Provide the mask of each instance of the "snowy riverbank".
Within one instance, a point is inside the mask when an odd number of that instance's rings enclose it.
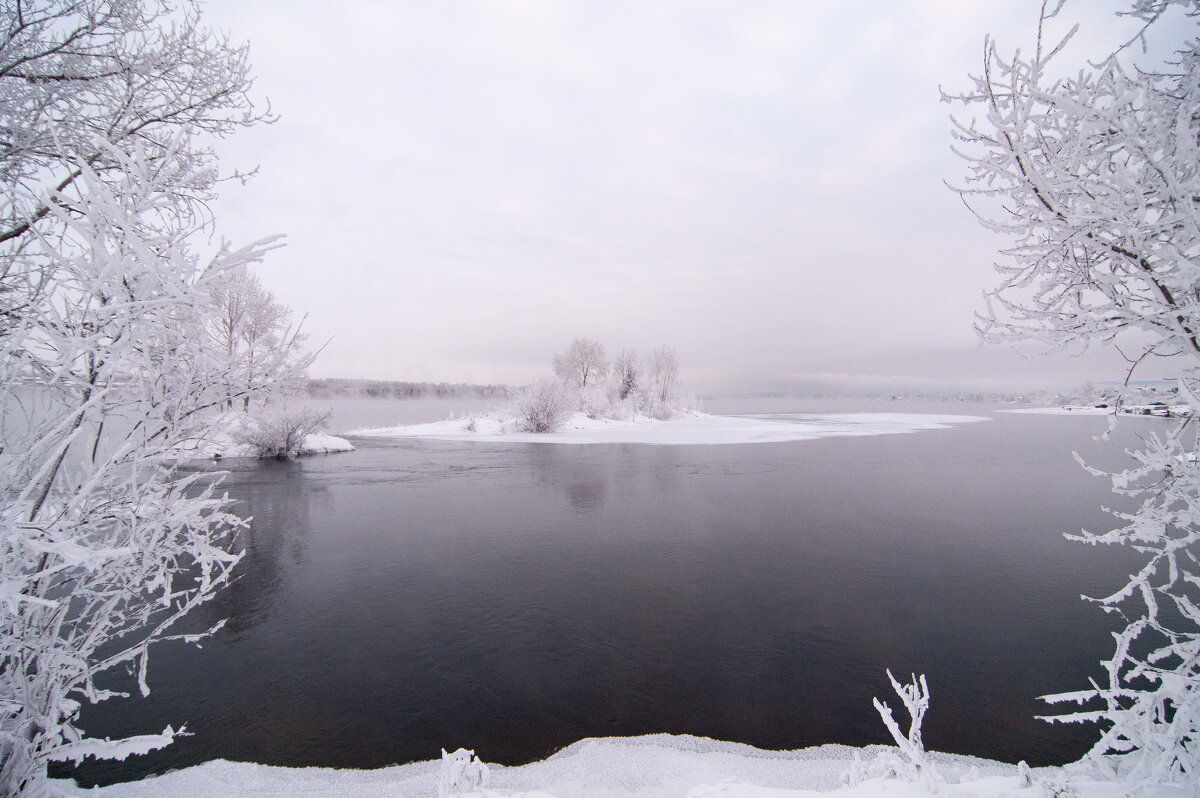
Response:
[[[599,738],[580,741],[544,760],[518,767],[489,766],[483,790],[470,794],[493,798],[715,798],[799,798],[831,792],[845,798],[913,798],[932,794],[925,786],[872,774],[871,765],[881,755],[897,754],[897,749],[874,746],[862,749],[831,745],[783,753],[689,736],[651,735],[632,738]],[[215,761],[139,781],[86,790],[64,781],[56,782],[65,795],[98,798],[211,798],[322,796],[328,798],[432,798],[439,794],[440,761],[429,761],[366,771],[307,768],[299,769]],[[1058,768],[1033,768],[1031,784],[1024,787],[1016,766],[969,757],[930,753],[940,779],[937,795],[958,798],[1041,798],[1064,786],[1064,772]],[[1075,780],[1072,794],[1078,798],[1112,798],[1125,793],[1114,784]],[[852,787],[847,783],[855,772],[863,772],[863,779]],[[1167,790],[1162,796],[1185,795]]]
[[[517,420],[493,414],[472,416],[431,423],[379,428],[361,428],[344,433],[350,437],[413,438],[497,442],[580,444],[606,443],[610,444],[693,445],[760,443],[797,441],[836,436],[862,436],[894,434],[949,428],[962,424],[989,420],[981,416],[890,413],[782,414],[755,416],[722,416],[691,412],[666,421],[641,416],[627,421],[593,419],[577,411],[556,433],[523,433]]]
[[[1022,414],[1062,415],[1112,415],[1147,416],[1171,418],[1179,418],[1189,416],[1192,410],[1188,404],[1169,405],[1160,403],[1152,404],[1122,405],[1118,410],[1106,405],[1097,406],[1083,405],[1068,405],[1007,409],[1003,412]]]

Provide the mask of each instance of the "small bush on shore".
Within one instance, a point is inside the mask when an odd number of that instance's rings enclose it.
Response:
[[[331,410],[303,409],[280,409],[269,411],[245,425],[238,435],[239,442],[254,446],[260,457],[274,457],[280,459],[293,459],[299,455],[307,436],[323,429],[332,416]]]

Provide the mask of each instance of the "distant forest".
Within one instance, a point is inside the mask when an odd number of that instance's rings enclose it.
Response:
[[[326,378],[308,380],[304,392],[312,398],[351,397],[403,399],[422,399],[466,397],[499,398],[507,397],[509,388],[503,385],[486,385],[391,381],[357,379]]]

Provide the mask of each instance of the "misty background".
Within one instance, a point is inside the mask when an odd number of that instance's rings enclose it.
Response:
[[[1017,390],[1123,378],[1123,365],[1114,352],[1032,359],[978,343],[972,326],[1004,239],[982,230],[947,183],[962,177],[963,163],[951,152],[950,113],[938,90],[961,91],[981,64],[985,33],[994,34],[1004,52],[1033,47],[1040,3],[864,2],[848,5],[788,2],[428,3],[360,0],[338,3],[214,0],[205,6],[208,23],[250,43],[259,94],[281,116],[276,124],[248,130],[220,146],[224,170],[260,168],[246,186],[227,185],[217,205],[218,233],[238,243],[286,232],[288,245],[257,269],[267,287],[306,319],[311,344],[327,343],[312,376],[517,384],[548,372],[551,355],[579,335],[601,340],[611,352],[668,343],[679,349],[685,380],[696,390],[806,391],[813,385],[905,391]],[[1136,26],[1113,16],[1120,3],[1095,2],[1071,8],[1085,22],[1064,63],[1106,52]],[[1171,376],[1169,364],[1140,376]]]

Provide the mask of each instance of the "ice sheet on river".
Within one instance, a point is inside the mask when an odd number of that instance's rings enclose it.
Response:
[[[692,412],[667,422],[643,417],[630,421],[588,418],[584,413],[575,413],[559,432],[550,433],[522,433],[516,419],[493,416],[473,416],[432,423],[382,428],[357,429],[345,434],[351,437],[392,437],[504,442],[559,443],[563,444],[628,443],[663,445],[736,444],[798,441],[837,436],[868,436],[945,429],[961,424],[989,420],[978,416],[902,413],[785,414],[749,416],[720,416]]]

